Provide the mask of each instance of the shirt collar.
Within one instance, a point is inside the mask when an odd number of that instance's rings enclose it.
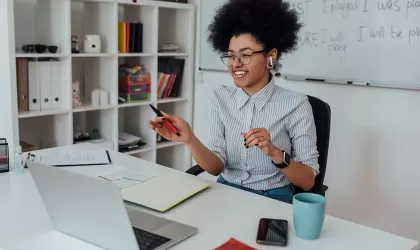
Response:
[[[270,75],[271,79],[267,85],[256,93],[251,96],[248,96],[241,88],[237,88],[235,97],[238,110],[242,108],[248,101],[248,100],[252,102],[254,104],[258,111],[260,111],[270,99],[276,88],[275,80],[273,75]]]

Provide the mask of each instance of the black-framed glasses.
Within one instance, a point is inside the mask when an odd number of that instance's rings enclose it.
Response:
[[[258,51],[251,51],[253,52],[245,51],[241,51],[236,54],[237,55],[227,53],[220,56],[221,59],[224,64],[229,67],[232,66],[232,65],[235,60],[235,58],[238,58],[239,62],[244,65],[248,65],[251,61],[251,58],[253,54],[260,53],[264,53],[267,51],[265,50],[260,50]]]

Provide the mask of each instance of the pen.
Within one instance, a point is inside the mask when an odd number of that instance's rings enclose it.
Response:
[[[112,183],[112,181],[104,177],[100,176],[97,177],[104,179],[108,181],[111,181]]]
[[[167,120],[165,119],[164,123],[168,126],[171,131],[179,136],[180,136],[180,134],[178,130],[174,126],[174,125]],[[159,117],[164,117],[162,113],[152,105],[150,104],[149,104],[152,109],[156,114]]]

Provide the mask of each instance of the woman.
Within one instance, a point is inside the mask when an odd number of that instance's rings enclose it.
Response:
[[[289,203],[292,199],[293,192],[290,183],[309,191],[314,184],[315,177],[318,173],[318,154],[316,146],[316,131],[311,107],[305,95],[284,89],[275,84],[272,72],[283,54],[293,51],[297,42],[297,34],[301,26],[298,22],[296,13],[290,9],[289,4],[278,0],[229,0],[219,8],[209,28],[210,35],[208,39],[215,51],[222,54],[221,59],[229,69],[236,87],[219,86],[215,88],[209,102],[209,136],[206,146],[195,136],[188,123],[179,117],[164,113],[164,117],[149,121],[149,126],[166,139],[184,142],[201,168],[213,175],[219,175],[218,182]],[[180,137],[173,133],[163,124],[164,119],[169,119],[180,132]]]

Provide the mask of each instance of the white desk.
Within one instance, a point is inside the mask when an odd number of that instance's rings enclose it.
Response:
[[[200,231],[195,235],[172,248],[185,250],[192,249],[213,249],[233,237],[258,249],[273,249],[273,247],[262,246],[255,243],[258,220],[262,217],[269,217],[287,219],[289,223],[289,245],[286,249],[320,249],[324,250],[369,249],[410,250],[418,242],[329,216],[326,217],[322,234],[318,240],[312,241],[301,240],[295,236],[293,225],[292,206],[281,202],[207,180],[212,185],[209,189],[180,204],[167,212],[163,214],[139,206],[127,205],[132,207],[197,227]],[[0,249],[59,249],[98,250],[99,248],[53,230],[47,214],[28,170],[19,176],[13,172],[0,174]],[[113,166],[91,166],[66,168],[72,170],[95,176],[106,168],[112,168],[116,166],[125,166],[131,168],[141,168],[148,172],[158,174],[167,171],[173,171],[177,174],[185,174],[177,171],[123,154],[112,152],[111,156],[114,162]],[[72,147],[91,147],[91,145],[82,145]],[[192,176],[187,175],[191,178],[201,178]]]

